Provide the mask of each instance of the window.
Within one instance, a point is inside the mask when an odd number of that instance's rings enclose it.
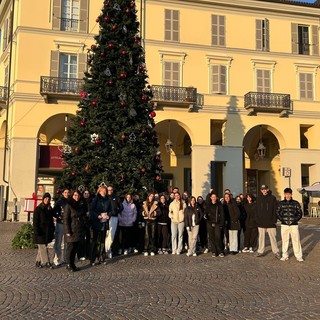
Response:
[[[78,62],[77,55],[65,54],[61,53],[59,59],[59,74],[60,82],[60,90],[68,92],[75,92],[77,88],[77,83],[76,81],[72,81],[72,79],[77,79],[78,73]]]
[[[173,10],[165,9],[165,40],[170,41],[179,41],[179,11],[177,10]]]
[[[64,0],[62,1],[61,14],[61,30],[68,31],[78,31],[79,15],[79,0]]]
[[[310,54],[309,47],[310,46],[309,39],[309,27],[305,26],[298,26],[298,52],[299,54],[308,55]]]
[[[311,73],[299,73],[299,79],[300,95],[300,99],[313,100],[314,96],[313,91],[313,74]]]
[[[271,93],[271,71],[269,70],[258,69],[256,70],[256,74],[257,92]]]
[[[223,128],[225,124],[225,120],[215,120],[211,119],[210,122],[210,144],[213,145],[223,145]]]
[[[211,93],[222,94],[227,94],[227,67],[224,65],[211,65]]]
[[[319,33],[318,26],[314,25],[311,26],[292,23],[291,25],[292,41],[292,53],[296,54],[307,55],[319,55]]]
[[[225,46],[225,18],[224,16],[212,15],[212,45],[219,46]]]
[[[261,20],[257,19],[256,22],[256,50],[267,51],[269,51],[269,20],[267,19]]]
[[[2,50],[5,51],[7,47],[8,41],[9,25],[9,21],[10,20],[6,19],[4,24],[3,41],[2,41],[3,43]]]
[[[9,72],[9,67],[7,64],[5,68],[4,79],[4,86],[7,87],[8,87]]]
[[[163,65],[164,68],[163,73],[163,84],[166,86],[174,86],[178,87],[181,85],[180,80],[180,62],[175,62],[165,61]]]

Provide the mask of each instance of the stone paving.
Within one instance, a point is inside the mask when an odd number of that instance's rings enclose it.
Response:
[[[10,248],[11,241],[17,231],[21,227],[21,223],[0,222],[0,319],[140,319],[251,319],[279,319],[283,320],[320,319],[320,243],[320,226],[317,220],[304,218],[301,227],[301,233],[305,262],[299,264],[291,253],[289,261],[283,262],[276,260],[268,245],[266,256],[258,258],[249,253],[242,253],[235,256],[230,255],[223,258],[212,258],[210,254],[202,254],[197,257],[166,255],[145,257],[140,254],[121,256],[108,260],[108,264],[91,267],[87,261],[76,263],[82,270],[71,274],[63,267],[52,270],[34,268],[36,250],[14,250]]]

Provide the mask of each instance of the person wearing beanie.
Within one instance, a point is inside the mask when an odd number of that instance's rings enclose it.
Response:
[[[38,251],[36,259],[36,267],[41,268],[43,267],[52,268],[50,261],[49,256],[47,245],[53,240],[54,236],[54,230],[55,230],[53,221],[52,210],[50,203],[51,197],[49,193],[45,193],[42,198],[42,202],[37,206],[34,212],[33,218],[34,240],[38,247]]]
[[[303,262],[301,244],[300,239],[298,222],[302,217],[302,212],[301,207],[298,201],[292,199],[292,188],[284,188],[284,199],[278,203],[277,210],[277,216],[281,223],[282,252],[281,261],[286,261],[289,259],[289,255],[288,251],[290,236],[291,238],[293,249],[294,254],[298,262]]]

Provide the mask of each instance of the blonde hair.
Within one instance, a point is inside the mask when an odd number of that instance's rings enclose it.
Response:
[[[99,186],[97,190],[96,194],[99,194],[102,189],[103,191],[103,189],[107,191],[107,187],[105,186]]]

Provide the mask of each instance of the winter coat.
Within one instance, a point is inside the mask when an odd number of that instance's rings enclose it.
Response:
[[[277,206],[277,216],[283,225],[298,225],[298,221],[302,218],[302,212],[301,207],[298,201],[291,199],[290,201],[284,200],[280,201]]]
[[[55,229],[53,220],[52,209],[49,205],[47,207],[43,202],[37,206],[34,212],[33,219],[34,238],[34,242],[37,244],[46,244],[46,245],[52,241],[54,237],[54,231]]]
[[[71,199],[65,207],[64,216],[64,233],[66,242],[79,242],[84,236],[87,217],[86,219],[86,209],[82,202]],[[71,236],[67,236],[68,233]]]
[[[119,215],[118,217],[119,219],[119,226],[124,226],[129,227],[133,226],[134,222],[136,221],[137,215],[137,210],[135,205],[132,200],[129,202],[128,203],[125,199],[122,204],[123,208],[123,209]]]
[[[160,214],[158,218],[158,223],[163,224],[168,224],[170,222],[169,215],[169,206],[165,203],[160,202],[158,203]]]
[[[224,211],[221,203],[219,202],[217,202],[213,204],[212,202],[208,202],[205,207],[205,212],[204,217],[209,225],[212,226],[224,227],[225,221]]]
[[[102,213],[106,213],[110,214],[111,210],[111,204],[107,197],[102,197],[99,192],[96,197],[93,200],[91,207],[91,216],[92,226],[93,230],[100,231],[107,230],[109,225],[109,221],[101,222],[98,218],[98,216]]]
[[[276,228],[277,217],[276,212],[276,208],[277,206],[276,197],[269,193],[266,195],[261,195],[257,197],[256,206],[256,218],[257,226],[263,228]]]
[[[110,215],[114,217],[118,217],[118,215],[123,209],[122,203],[121,202],[119,198],[118,198],[114,193],[109,196],[108,195],[106,196],[109,201],[110,201],[111,209]]]
[[[158,207],[158,202],[154,200],[150,207],[150,204],[146,201],[144,201],[142,207],[142,215],[145,221],[148,222],[155,222],[158,215],[159,217],[160,213]]]
[[[64,210],[66,205],[68,204],[69,199],[63,197],[57,201],[54,206],[53,211],[53,216],[56,220],[57,223],[63,223]]]
[[[176,200],[174,200],[170,203],[169,208],[169,218],[170,218],[172,222],[177,223],[184,222],[184,210],[186,207],[185,203],[183,203],[183,207],[184,208],[180,209],[180,202]]]
[[[184,211],[185,219],[185,225],[186,229],[188,226],[190,229],[191,230],[194,225],[199,225],[201,220],[201,212],[200,208],[196,205],[193,207],[190,205],[186,207]]]
[[[223,203],[223,207],[225,214],[225,216],[228,216],[227,228],[230,230],[240,230],[240,211],[238,206],[235,200],[231,199],[229,203],[225,202]]]
[[[246,219],[246,227],[248,228],[252,228],[257,227],[256,220],[256,203],[254,202],[250,203],[245,203],[244,206],[244,210],[245,208],[247,218]]]

